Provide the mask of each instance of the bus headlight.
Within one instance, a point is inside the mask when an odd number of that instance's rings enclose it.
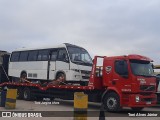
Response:
[[[136,95],[135,100],[137,103],[140,102],[140,98],[141,97],[137,96]]]

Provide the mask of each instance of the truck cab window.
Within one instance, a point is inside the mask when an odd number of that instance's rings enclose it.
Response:
[[[137,75],[142,76],[149,76],[147,77],[151,76],[151,78],[154,74],[152,62],[151,64],[149,61],[135,60],[130,60],[131,68],[132,71],[134,75],[139,76]]]
[[[115,72],[121,76],[128,76],[128,68],[127,61],[123,60],[119,60],[115,61]]]

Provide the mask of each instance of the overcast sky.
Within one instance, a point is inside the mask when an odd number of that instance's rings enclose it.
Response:
[[[0,50],[6,50],[10,52],[17,48],[26,47],[35,47],[51,45],[57,45],[63,43],[70,43],[78,45],[83,47],[87,49],[91,55],[102,55],[111,56],[116,55],[135,54],[139,54],[147,56],[153,59],[156,64],[160,64],[160,0],[0,0]]]

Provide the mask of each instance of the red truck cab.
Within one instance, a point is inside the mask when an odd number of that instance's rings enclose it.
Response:
[[[102,96],[102,101],[105,107],[108,111],[116,111],[120,109],[122,107],[130,107],[134,110],[142,110],[144,107],[157,105],[156,104],[157,99],[156,92],[156,79],[154,75],[153,74],[153,69],[152,60],[149,58],[143,56],[137,55],[129,55],[127,56],[122,56],[108,57],[104,56],[104,57],[97,56],[94,58],[94,62],[90,79],[89,86],[94,86],[96,90],[97,89],[104,89],[104,92]],[[97,59],[99,58],[103,58],[103,67],[101,68],[99,76],[96,75],[96,69]]]

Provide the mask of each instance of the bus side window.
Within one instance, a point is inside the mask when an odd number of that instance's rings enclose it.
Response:
[[[60,49],[62,50],[59,50],[58,56],[58,60],[68,62],[69,61],[68,58],[67,53],[65,49]]]
[[[24,51],[20,53],[19,61],[27,61],[28,55],[28,51]]]
[[[40,61],[47,61],[49,57],[49,51],[47,50],[40,50],[38,54],[37,60]]]
[[[53,51],[51,54],[51,61],[56,61],[57,57],[57,51]]]
[[[15,62],[19,60],[19,58],[20,52],[13,52],[11,56],[11,60],[9,61],[14,62]]]
[[[38,51],[31,51],[29,52],[28,61],[36,61],[37,59],[37,57]]]

